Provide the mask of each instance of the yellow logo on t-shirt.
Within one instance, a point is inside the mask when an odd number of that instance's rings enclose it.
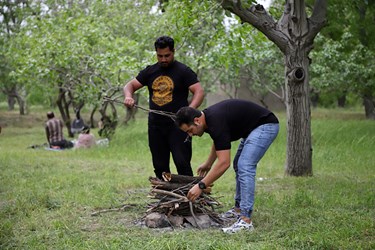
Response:
[[[158,76],[154,81],[152,85],[153,94],[152,99],[153,102],[159,106],[162,106],[166,104],[171,102],[173,98],[173,91],[174,85],[173,81],[170,77],[166,76]]]

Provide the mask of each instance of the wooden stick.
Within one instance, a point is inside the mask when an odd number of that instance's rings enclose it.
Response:
[[[176,198],[182,199],[184,203],[185,202],[189,202],[189,199],[188,201],[187,197],[179,195],[175,193],[164,190],[157,189],[153,189],[151,192],[157,193],[159,194],[163,194],[175,197]]]
[[[164,172],[162,175],[164,181],[175,183],[197,183],[204,178],[199,176],[194,176],[178,175]]]
[[[196,224],[199,229],[202,229],[199,224],[197,219],[194,213],[193,208],[192,202],[189,201],[189,203],[190,211]]]

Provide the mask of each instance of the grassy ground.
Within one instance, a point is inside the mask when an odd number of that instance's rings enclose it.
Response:
[[[70,150],[58,152],[27,148],[28,146],[46,142],[43,127],[45,110],[21,118],[14,112],[6,112],[3,108],[0,112],[0,124],[3,128],[0,138],[0,249],[233,249],[375,249],[375,199],[375,125],[373,121],[366,121],[356,112],[337,110],[314,110],[312,114],[313,160],[314,177],[305,178],[284,177],[286,142],[285,115],[278,114],[281,119],[281,129],[278,137],[258,166],[258,178],[254,219],[255,231],[229,235],[222,234],[219,229],[199,230],[192,229],[156,230],[138,227],[135,222],[143,216],[148,202],[147,194],[149,190],[148,176],[153,174],[147,142],[147,125],[144,116],[139,116],[135,122],[119,128],[109,147],[86,150]],[[231,168],[215,183],[213,196],[223,203],[222,211],[229,209],[233,204],[234,184],[234,174]],[[194,150],[192,163],[195,169],[207,156],[211,139],[206,135],[201,138],[194,138],[193,143]],[[103,209],[119,207],[125,204],[129,205],[124,211],[104,213],[99,216],[92,216],[93,212]]]

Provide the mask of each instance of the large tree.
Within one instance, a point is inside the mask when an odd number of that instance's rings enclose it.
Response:
[[[137,57],[145,60],[149,57],[143,44],[134,40],[142,41],[141,36],[145,37],[145,32],[138,32],[139,23],[146,23],[145,18],[150,19],[147,15],[152,7],[152,0],[139,3],[132,1],[82,1],[78,2],[70,1],[56,1],[34,2],[35,6],[43,4],[43,11],[37,16],[28,18],[18,34],[13,40],[7,54],[13,56],[15,68],[12,73],[18,81],[23,83],[31,92],[43,92],[46,100],[56,103],[60,111],[61,116],[67,126],[69,135],[72,136],[70,129],[71,120],[70,113],[84,104],[88,107],[93,107],[93,111],[99,110],[103,117],[107,107],[112,107],[113,120],[118,118],[113,103],[103,103],[103,96],[112,97],[117,94],[121,94],[121,87],[132,74],[138,70],[138,64]],[[93,118],[90,125],[94,123]]]
[[[3,0],[5,1],[0,1],[0,91],[7,97],[8,107],[9,110],[13,110],[16,102],[17,101],[19,105],[19,111],[21,115],[26,114],[26,91],[22,83],[17,81],[8,74],[13,70],[12,59],[13,61],[12,55],[8,53],[13,37],[17,35],[22,25],[24,24],[27,17],[35,14],[27,0],[19,1]]]
[[[287,115],[287,143],[286,174],[294,176],[305,176],[312,175],[312,156],[311,133],[311,122],[309,89],[309,69],[310,63],[309,54],[313,47],[313,43],[316,36],[326,23],[326,14],[327,8],[325,0],[316,0],[310,18],[308,16],[304,0],[286,0],[281,18],[277,21],[264,9],[262,5],[254,4],[248,7],[244,6],[240,0],[220,0],[222,7],[238,16],[242,22],[251,24],[260,31],[267,37],[280,49],[284,56],[285,66],[285,84],[286,96],[285,100]]]

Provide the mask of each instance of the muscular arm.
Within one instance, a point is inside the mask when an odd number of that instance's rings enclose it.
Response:
[[[224,150],[216,151],[217,160],[214,166],[213,167],[204,178],[202,181],[208,186],[215,182],[217,179],[221,177],[224,173],[230,166],[230,149],[226,150]]]
[[[202,180],[206,185],[208,187],[215,181],[222,176],[225,171],[229,168],[230,164],[230,149],[226,150],[224,150],[216,151],[217,160],[212,170],[208,172],[208,173]],[[190,201],[195,201],[195,199],[199,197],[202,192],[203,191],[199,188],[198,184],[195,184],[189,191],[187,197]],[[206,162],[213,159],[211,157],[212,153],[211,153],[208,160]]]
[[[193,96],[189,106],[194,108],[198,108],[201,104],[203,101],[204,95],[204,91],[200,83],[201,82],[197,82],[189,87],[190,92],[194,95]]]
[[[139,89],[143,87],[143,85],[135,78],[131,80],[124,86],[123,90],[124,96],[124,104],[128,107],[133,107],[134,105],[133,93]]]
[[[216,152],[216,150],[214,144],[212,144],[211,150],[208,158],[205,162],[198,167],[197,172],[199,176],[204,177],[205,177],[210,170],[217,157]]]

